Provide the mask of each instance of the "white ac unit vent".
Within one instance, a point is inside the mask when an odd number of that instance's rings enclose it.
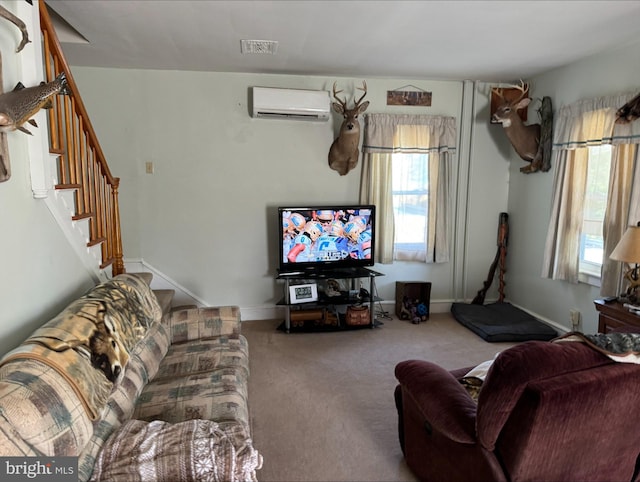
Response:
[[[328,121],[330,112],[330,100],[328,91],[258,87],[253,87],[252,110],[252,118],[269,118],[320,121]]]

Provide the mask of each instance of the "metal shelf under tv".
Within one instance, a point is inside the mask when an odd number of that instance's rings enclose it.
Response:
[[[369,306],[370,323],[369,327],[373,328],[375,324],[375,315],[374,302],[377,301],[375,294],[375,278],[385,274],[363,267],[354,268],[319,269],[291,272],[278,272],[276,279],[284,281],[284,297],[276,304],[285,307],[285,332],[289,334],[291,327],[291,310],[298,310],[319,308],[323,310],[332,305],[352,305],[367,302]],[[331,297],[318,295],[318,299],[313,301],[293,303],[290,297],[290,287],[307,282],[325,281],[331,279],[350,279],[351,288],[339,296]],[[364,300],[356,294],[356,280],[364,278],[368,279],[368,299]]]

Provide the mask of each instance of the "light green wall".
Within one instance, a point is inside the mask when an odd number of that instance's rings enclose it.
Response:
[[[50,213],[44,201],[33,198],[30,182],[29,160],[27,152],[26,134],[19,132],[9,132],[8,137],[12,175],[9,180],[0,184],[0,252],[2,256],[0,263],[0,356],[14,347],[50,317],[55,315],[75,296],[85,291],[92,283],[89,275],[74,253]],[[20,54],[13,54],[20,38],[18,30],[6,22],[0,30],[0,50],[2,54],[3,79],[2,84],[4,91],[12,90],[18,81],[19,63],[33,61],[30,44]],[[13,11],[17,2],[2,2],[3,6]]]
[[[248,91],[252,85],[318,89],[330,89],[334,79],[349,89],[363,80],[318,77],[73,68],[76,77],[114,171],[123,177],[122,199],[126,258],[140,257],[211,304],[235,303],[243,307],[269,306],[279,297],[280,288],[272,279],[276,264],[274,208],[281,203],[355,201],[361,166],[342,178],[326,166],[326,153],[341,120],[337,116],[323,124],[251,119],[248,113]],[[368,78],[370,112],[397,112],[385,104],[384,92],[410,83],[433,92],[432,108],[402,108],[409,112],[457,116],[462,137],[454,169],[454,200],[455,212],[452,261],[442,265],[403,263],[375,267],[387,275],[377,282],[382,299],[393,299],[395,280],[428,280],[433,282],[432,300],[470,299],[481,288],[496,250],[498,214],[505,210],[511,215],[506,297],[521,307],[568,327],[568,312],[575,307],[582,312],[584,331],[596,331],[597,317],[591,301],[598,296],[598,290],[583,284],[576,285],[540,278],[542,255],[549,217],[553,172],[525,175],[518,171],[525,163],[516,156],[499,125],[488,124],[490,84],[407,80]],[[638,45],[593,57],[531,79],[533,96],[550,95],[556,108],[579,99],[637,89],[640,67]],[[143,174],[144,161],[154,161],[156,174]],[[230,242],[230,233],[244,233],[239,242]],[[242,205],[242,216],[228,211]],[[529,123],[537,120],[532,108]],[[495,282],[489,296],[495,296]]]
[[[245,307],[271,306],[281,294],[281,286],[274,282],[277,248],[276,206],[289,204],[347,202],[357,201],[361,165],[342,178],[327,166],[327,152],[342,119],[336,113],[328,123],[253,119],[247,111],[251,85],[330,90],[335,79],[348,94],[364,79],[300,76],[105,69],[74,67],[74,74],[113,172],[122,177],[121,198],[125,258],[141,258],[211,305],[232,303]],[[470,168],[485,187],[475,185],[468,201],[466,184],[459,185],[458,178],[469,170],[469,160],[460,156],[453,161],[454,201],[471,202],[475,218],[467,234],[464,226],[456,226],[456,235],[487,240],[487,244],[479,249],[483,273],[474,279],[474,291],[480,287],[494,253],[497,216],[507,205],[507,163],[495,155],[495,147],[489,147],[493,152],[481,165]],[[453,116],[462,121],[463,83],[367,78],[369,112],[401,112]],[[465,262],[461,248],[453,254],[451,263],[436,265],[400,263],[375,267],[387,275],[377,281],[380,297],[393,300],[396,280],[429,280],[433,282],[432,299],[451,300],[465,281],[454,271]],[[433,92],[430,108],[386,106],[386,91],[409,84]],[[155,174],[144,174],[144,162],[154,162]],[[467,206],[453,204],[463,219]]]

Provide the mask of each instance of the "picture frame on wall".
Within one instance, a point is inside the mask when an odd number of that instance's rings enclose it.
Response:
[[[428,107],[432,105],[432,93],[414,85],[409,84],[402,87],[387,91],[387,105],[406,106],[419,106]]]
[[[313,302],[318,300],[317,283],[308,283],[304,284],[293,285],[289,287],[289,303],[292,304],[309,302]]]

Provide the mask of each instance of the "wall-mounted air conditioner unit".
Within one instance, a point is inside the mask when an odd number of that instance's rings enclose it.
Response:
[[[330,112],[330,100],[328,91],[258,87],[252,87],[252,118],[272,118],[319,121],[328,121]]]

